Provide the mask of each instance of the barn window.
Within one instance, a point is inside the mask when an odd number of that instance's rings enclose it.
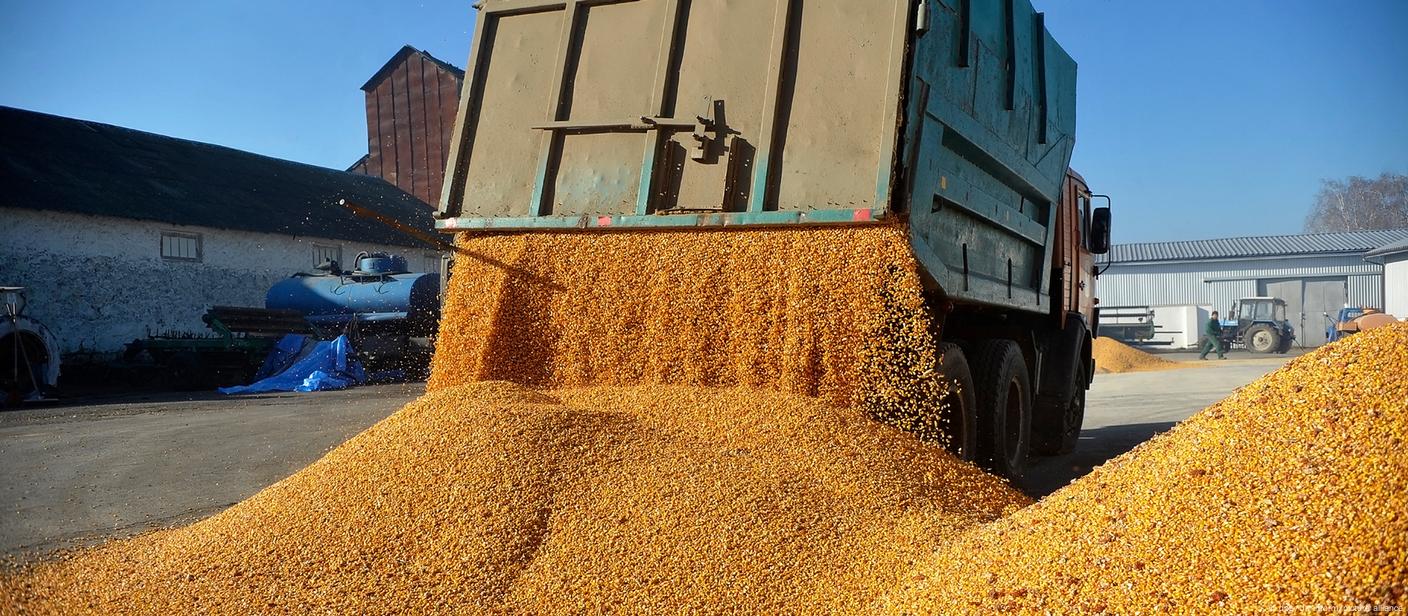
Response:
[[[342,250],[340,245],[315,244],[313,246],[313,266],[318,267],[329,261],[336,262],[340,267],[342,264]]]
[[[161,257],[165,260],[198,262],[202,260],[202,235],[197,233],[173,232],[161,232]]]

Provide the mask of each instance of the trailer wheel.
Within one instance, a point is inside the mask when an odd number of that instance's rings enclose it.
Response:
[[[980,463],[994,472],[1015,480],[1021,478],[1024,473],[1030,448],[1032,411],[1032,395],[1029,378],[1020,347],[1013,341],[996,339],[984,341],[977,347],[978,369],[975,376],[977,387],[979,439],[977,450]]]
[[[1086,398],[1087,369],[1084,362],[1078,362],[1073,377],[1074,388],[1070,399],[1053,413],[1049,413],[1035,430],[1033,450],[1040,455],[1064,455],[1074,451],[1082,427]]]
[[[973,378],[966,355],[958,345],[944,342],[941,346],[941,363],[940,370],[948,389],[943,399],[941,420],[948,438],[947,447],[956,457],[966,461],[974,461],[976,457],[977,433],[977,403]]]
[[[197,352],[184,350],[171,354],[162,367],[164,374],[165,385],[172,389],[180,391],[195,391],[209,388],[207,383],[210,379],[208,367]]]
[[[1275,352],[1281,347],[1281,337],[1272,327],[1263,324],[1251,327],[1244,336],[1245,345],[1251,352],[1266,354]]]

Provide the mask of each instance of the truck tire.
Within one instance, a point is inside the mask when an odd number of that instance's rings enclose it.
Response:
[[[1243,336],[1244,344],[1249,351],[1256,353],[1267,354],[1275,352],[1281,347],[1281,335],[1268,325],[1262,324],[1251,327]]]
[[[1079,438],[1085,409],[1087,376],[1085,362],[1078,362],[1073,375],[1074,388],[1069,400],[1059,406],[1056,412],[1050,412],[1042,415],[1033,428],[1033,451],[1040,455],[1062,455],[1070,453],[1074,450]]]
[[[977,369],[975,375],[978,405],[978,442],[977,451],[980,464],[994,472],[1014,480],[1020,479],[1024,473],[1030,448],[1032,409],[1032,393],[1030,380],[1020,347],[1011,340],[992,339],[984,341],[976,347]]]
[[[977,433],[977,403],[973,376],[965,354],[958,345],[944,342],[941,346],[941,360],[940,371],[947,384],[948,390],[943,400],[942,421],[948,437],[947,448],[957,457],[966,461],[974,461],[976,457]]]

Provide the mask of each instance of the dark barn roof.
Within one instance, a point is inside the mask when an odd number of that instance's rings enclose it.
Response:
[[[1204,240],[1125,244],[1113,245],[1106,260],[1115,263],[1174,261],[1312,255],[1364,253],[1393,241],[1408,239],[1408,229],[1375,230],[1274,236],[1241,237]]]
[[[336,203],[344,198],[420,229],[433,230],[431,207],[381,179],[263,156],[239,150],[103,124],[0,106],[0,207],[61,211],[186,225],[420,247],[419,243],[377,222],[357,218]]]

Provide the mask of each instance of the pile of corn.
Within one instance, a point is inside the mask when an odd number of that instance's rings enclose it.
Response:
[[[440,388],[352,439],[304,470],[213,517],[189,526],[108,544],[0,582],[0,610],[57,614],[454,613],[707,612],[857,612],[901,581],[913,565],[964,529],[996,519],[1030,502],[1004,482],[950,456],[944,449],[873,421],[857,409],[832,408],[810,397],[737,389],[661,386],[538,392],[503,382]]]
[[[915,262],[902,226],[850,228],[635,233],[462,235],[433,367],[430,390],[484,380],[506,380],[540,388],[650,384],[677,384],[775,389],[820,398],[835,406],[853,406],[929,440],[943,439],[938,402],[945,390],[938,376],[935,338]]]
[[[1397,325],[1359,334],[1298,359],[1025,510],[975,531],[935,554],[902,588],[883,602],[889,608],[912,613],[1178,613],[1331,612],[1408,610],[1408,335],[1408,325]]]
[[[1108,337],[1096,337],[1093,343],[1092,352],[1098,373],[1119,373],[1176,369],[1189,367],[1193,364],[1169,361],[1129,346]]]
[[[928,318],[902,230],[876,228],[797,232],[488,236],[463,240],[429,393],[286,480],[205,521],[75,553],[0,580],[0,613],[382,613],[747,612],[1054,613],[1247,612],[1291,606],[1306,610],[1352,605],[1408,606],[1408,324],[1367,332],[1307,355],[1033,506],[1007,484],[949,456],[942,448],[870,420],[876,415],[921,433],[934,430],[932,401],[940,391]]]

